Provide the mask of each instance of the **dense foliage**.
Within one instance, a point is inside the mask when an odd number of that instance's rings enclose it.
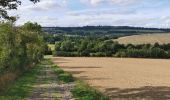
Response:
[[[55,51],[53,52],[54,56],[77,56],[96,57],[125,57],[150,58],[170,58],[170,44],[166,44],[160,45],[157,43],[155,43],[155,45],[148,44],[134,45],[130,44],[126,45],[120,44],[111,40],[107,40],[109,39],[105,37],[98,38],[90,37],[71,37],[65,36],[63,40],[62,38],[61,41],[57,41],[55,45]]]
[[[5,71],[12,71],[17,70],[19,69],[23,71],[29,67],[31,67],[41,59],[42,59],[44,51],[44,43],[43,38],[41,35],[41,26],[36,23],[31,23],[29,22],[20,27],[16,27],[10,23],[1,23],[0,26],[0,66],[0,71],[1,73]]]

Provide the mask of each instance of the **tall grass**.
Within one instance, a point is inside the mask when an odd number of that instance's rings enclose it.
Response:
[[[75,86],[71,91],[73,95],[76,99],[77,100],[109,100],[109,98],[101,93],[95,89],[91,87],[87,84],[81,81],[77,81],[75,80],[77,79],[73,78],[72,74],[69,73],[64,71],[64,70],[60,68],[56,65],[53,65],[52,67],[54,71],[58,76],[59,81],[66,83],[73,82],[75,83]]]
[[[40,68],[41,70],[41,65],[37,65],[37,66],[24,73],[24,74],[15,81],[10,83],[11,84],[7,87],[2,90],[4,91],[0,91],[0,100],[25,100],[25,98],[28,94],[29,96],[30,91],[31,93],[33,88],[33,83],[34,85],[36,81],[36,77],[39,73]]]
[[[85,83],[81,81],[77,81],[76,84],[75,88],[73,88],[71,92],[72,92],[72,93],[76,98],[76,100],[109,100],[109,98],[101,93],[95,89],[91,87],[87,84],[85,84]]]
[[[74,78],[73,78],[72,74],[71,74],[67,72],[66,72],[57,66],[55,65],[53,66],[52,67],[54,71],[58,76],[59,81],[66,83],[73,82],[74,82]]]

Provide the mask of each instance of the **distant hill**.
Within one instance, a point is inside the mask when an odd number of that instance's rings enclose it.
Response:
[[[170,29],[153,28],[148,28],[138,27],[122,26],[86,26],[82,27],[43,27],[43,31],[46,32],[50,33],[51,34],[60,34],[77,35],[119,35],[117,36],[122,35],[133,35],[151,33],[151,34],[154,33],[165,33],[170,32]]]
[[[153,44],[157,43],[162,44],[166,44],[170,43],[170,33],[165,33],[167,34],[161,33],[163,34],[149,34],[135,35],[129,36],[121,37],[117,39],[114,39],[114,41],[116,41],[120,43],[121,44]]]

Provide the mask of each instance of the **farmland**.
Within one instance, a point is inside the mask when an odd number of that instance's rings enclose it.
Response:
[[[170,34],[168,33],[164,34],[150,34],[136,35],[129,36],[121,37],[118,39],[117,39],[113,41],[117,41],[121,44],[131,44],[129,43],[134,44],[153,44],[157,42],[157,43],[161,44],[165,44],[170,43]]]
[[[54,60],[53,61],[66,71],[70,72],[71,73],[76,77],[81,79],[108,95],[114,99],[125,99],[129,98],[130,100],[135,99],[160,100],[160,99],[164,100],[168,98],[166,94],[170,91],[169,85],[170,87],[170,81],[169,79],[170,75],[169,70],[170,72],[170,62],[169,60],[153,59],[144,59],[122,58],[99,58],[79,57],[56,57],[52,59]]]
[[[170,20],[169,7],[170,0],[72,0],[0,0],[0,83],[0,100],[170,100]]]

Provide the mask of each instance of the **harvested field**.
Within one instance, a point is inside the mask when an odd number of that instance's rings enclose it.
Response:
[[[157,43],[161,44],[165,44],[170,43],[170,34],[166,33],[168,34],[151,34],[137,35],[122,37],[113,41],[117,41],[121,44],[131,44],[129,43],[134,44],[153,44],[157,42]]]
[[[96,87],[96,88],[110,96],[113,100],[125,100],[123,99],[136,100],[169,100],[170,98],[170,61],[168,60],[152,59],[142,59],[120,58],[96,58],[76,57],[54,57],[56,58],[52,58],[54,62],[64,69],[65,70],[72,73],[75,77],[79,78],[87,82],[92,86]]]

